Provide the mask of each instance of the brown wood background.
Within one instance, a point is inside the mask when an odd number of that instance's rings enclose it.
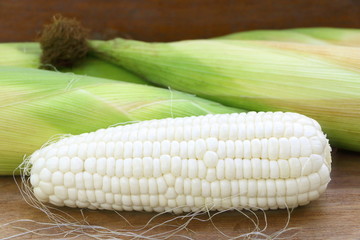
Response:
[[[212,37],[242,30],[261,29],[278,29],[296,27],[325,26],[342,27],[351,27],[360,28],[360,0],[354,0],[108,0],[104,1],[96,0],[57,0],[53,1],[47,0],[0,0],[0,41],[26,41],[33,40],[45,22],[48,22],[52,15],[59,13],[69,17],[76,17],[87,27],[92,29],[92,38],[107,39],[117,36],[127,37],[139,40],[156,41],[168,41],[186,39]]]

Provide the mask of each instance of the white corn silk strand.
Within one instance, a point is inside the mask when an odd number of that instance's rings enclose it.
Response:
[[[207,209],[222,211],[228,209],[258,208],[265,209],[291,208],[306,204],[318,198],[325,190],[330,180],[331,160],[329,143],[316,120],[295,113],[269,112],[223,114],[147,121],[121,126],[112,127],[94,132],[64,138],[35,152],[28,160],[26,172],[30,173],[30,180],[35,197],[42,202],[48,202],[57,206],[126,211],[172,211],[176,213],[201,211]]]

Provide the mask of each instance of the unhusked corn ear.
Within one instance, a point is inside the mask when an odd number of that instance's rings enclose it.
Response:
[[[176,91],[138,84],[127,83],[108,79],[96,78],[43,70],[9,67],[0,67],[0,175],[7,175],[20,174],[17,167],[21,164],[24,155],[29,155],[42,146],[50,137],[65,134],[79,134],[89,132],[115,124],[153,119],[161,119],[173,116],[178,117],[192,116],[196,115],[240,112],[244,110],[228,107],[221,104]],[[65,146],[58,151],[59,156],[71,158],[75,153],[81,159],[94,152],[96,145],[99,150],[104,149],[105,143],[95,144],[99,135],[89,134],[87,139],[93,139],[94,143],[89,145],[84,143],[69,147]],[[118,149],[123,147],[122,142],[118,142],[116,146],[110,147],[114,142],[107,146],[107,154],[117,156],[118,152],[110,153],[114,148]],[[144,142],[144,149],[152,149],[147,147],[149,142]],[[1,53],[1,43],[0,45],[0,57]]]
[[[139,41],[120,39],[115,39],[107,41],[90,41],[92,50],[96,56],[106,59],[144,77],[150,82],[205,98],[213,100],[228,106],[238,107],[255,111],[273,111],[296,112],[316,119],[326,132],[332,145],[349,150],[360,152],[360,60],[360,48],[329,45],[312,45],[287,42],[234,40],[219,39],[213,40],[191,40],[166,43],[148,43]]]
[[[318,123],[314,120],[296,113],[271,112],[223,114],[147,121],[134,124],[103,129],[93,132],[65,138],[35,152],[29,160],[32,166],[30,179],[35,197],[44,202],[49,202],[58,206],[64,206],[95,209],[134,210],[157,211],[172,210],[177,213],[200,210],[207,208],[214,210],[222,210],[230,208],[276,209],[304,205],[318,198],[325,190],[330,180],[331,161],[330,146]]]

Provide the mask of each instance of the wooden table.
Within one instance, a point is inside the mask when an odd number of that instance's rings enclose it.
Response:
[[[360,239],[360,154],[345,151],[333,150],[333,161],[332,180],[327,190],[320,199],[306,206],[294,209],[290,216],[290,222],[288,228],[298,228],[281,235],[287,239]],[[44,213],[26,204],[12,177],[0,177],[0,184],[1,193],[0,198],[0,225],[21,219],[27,219],[39,222],[49,222]],[[227,212],[217,215],[212,219],[215,226],[229,236],[235,236],[253,231],[253,224],[243,214],[236,212]],[[103,226],[113,230],[123,228],[133,229],[119,216],[115,213],[110,211],[97,211],[85,210],[84,214],[90,224]],[[194,220],[180,233],[194,239],[229,239],[219,233],[211,222],[204,222]],[[264,233],[270,235],[284,227],[288,219],[288,212],[284,210],[266,212],[268,225]],[[12,228],[16,226],[33,229],[45,227],[31,222],[19,222],[13,224],[0,227],[0,238],[6,237],[24,232],[24,230]],[[151,218],[156,215],[152,213],[134,212],[122,212],[121,215],[138,228],[142,226]],[[79,220],[84,219],[78,209],[62,208],[60,209]],[[153,225],[175,218],[173,214],[165,214],[156,218]],[[34,234],[28,234],[14,239],[52,239],[56,237],[42,237]],[[151,231],[148,235],[164,232],[175,228],[167,226],[162,226]],[[260,229],[265,227],[263,212],[257,212]],[[58,228],[39,232],[43,234],[51,234],[60,233]],[[185,222],[178,219],[171,223],[178,226]],[[244,213],[255,219],[251,212],[245,211]],[[78,239],[88,239],[86,236]],[[169,239],[184,239],[173,237]],[[199,218],[207,219],[204,215]],[[65,237],[61,235],[57,237]]]

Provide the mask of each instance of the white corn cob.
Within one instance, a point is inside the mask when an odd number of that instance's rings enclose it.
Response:
[[[134,124],[109,128],[66,138],[37,151],[29,158],[32,165],[30,181],[33,187],[35,197],[44,202],[49,202],[58,206],[64,206],[95,209],[151,211],[161,212],[169,210],[178,213],[205,209],[222,210],[231,208],[274,209],[304,205],[318,198],[325,190],[330,180],[331,161],[330,146],[318,123],[314,120],[296,113],[268,112],[209,115],[204,116],[146,121]]]

